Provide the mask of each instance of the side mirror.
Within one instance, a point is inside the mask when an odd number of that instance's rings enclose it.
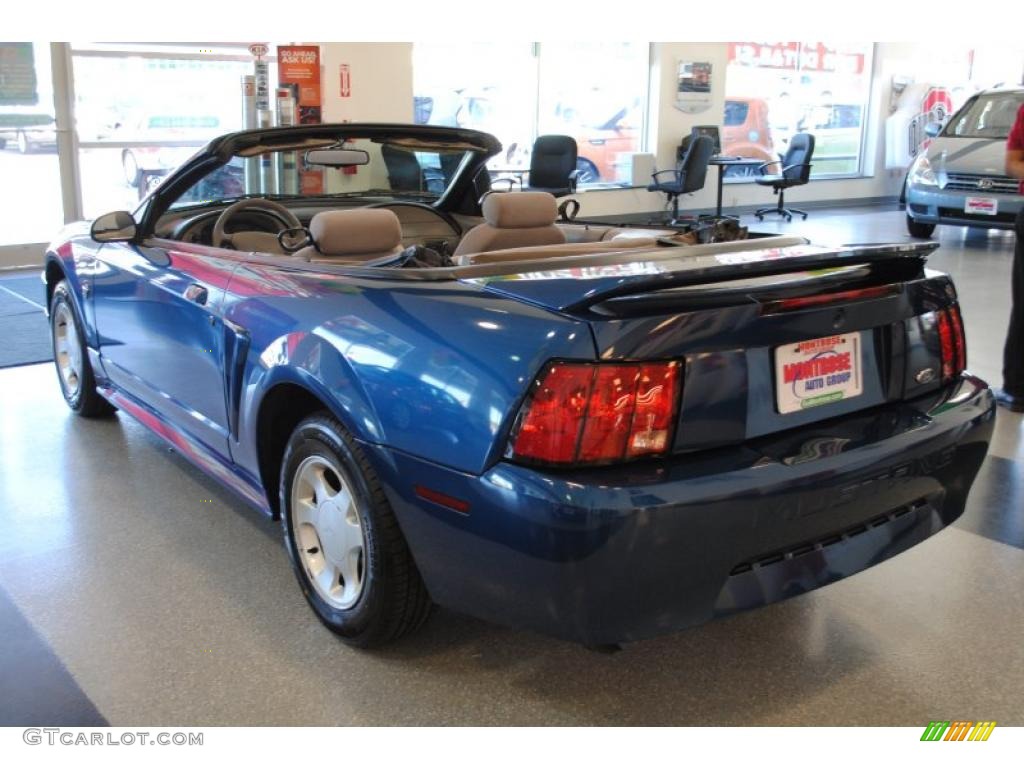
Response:
[[[137,224],[131,213],[124,211],[115,211],[96,218],[91,225],[90,236],[94,241],[103,243],[112,242],[131,242],[135,240],[137,235]]]
[[[932,121],[925,124],[924,131],[927,136],[934,138],[938,136],[942,129],[942,123],[936,121]]]

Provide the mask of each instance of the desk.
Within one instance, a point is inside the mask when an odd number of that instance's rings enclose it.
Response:
[[[732,166],[748,165],[755,163],[759,165],[764,162],[757,158],[750,158],[731,156],[721,156],[715,155],[709,161],[709,165],[713,165],[718,166],[717,191],[716,218],[722,218],[722,206],[723,184],[725,168]],[[730,218],[738,220],[738,216],[727,216]]]

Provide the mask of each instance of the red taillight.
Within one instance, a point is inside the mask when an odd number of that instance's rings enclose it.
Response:
[[[679,365],[676,363],[641,365],[637,384],[636,403],[626,456],[630,457],[662,453],[668,449],[676,414],[679,382]]]
[[[966,340],[960,310],[958,305],[954,305],[948,309],[948,311],[953,328],[955,359],[955,367],[958,373],[966,370]]]
[[[592,366],[561,364],[550,365],[536,388],[523,416],[513,442],[513,453],[518,456],[534,458],[555,463],[568,463],[574,461],[592,384],[594,370]]]
[[[966,368],[966,345],[959,307],[955,305],[938,312],[938,327],[942,368],[942,382],[950,382]]]
[[[510,444],[510,457],[553,464],[599,463],[664,453],[669,449],[678,407],[681,365],[677,362],[638,364],[589,364],[555,362],[549,365],[542,374],[530,398],[524,406]]]

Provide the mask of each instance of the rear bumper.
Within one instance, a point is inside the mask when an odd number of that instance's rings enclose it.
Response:
[[[909,216],[918,222],[929,224],[942,224],[1002,229],[1012,229],[1017,215],[1024,205],[1024,196],[1002,193],[994,194],[981,191],[974,193],[910,185],[906,193],[906,209]],[[964,213],[965,202],[968,197],[992,197],[998,199],[998,210],[995,215],[969,214]]]
[[[678,457],[670,461],[564,474],[499,463],[481,476],[461,474],[384,448],[368,446],[433,599],[443,606],[493,621],[588,643],[616,643],[657,635],[790,597],[843,578],[896,555],[947,526],[962,514],[970,486],[986,453],[994,422],[994,402],[985,382],[966,376],[951,396],[878,409],[747,443],[743,446]],[[467,515],[415,496],[417,484],[470,503]]]

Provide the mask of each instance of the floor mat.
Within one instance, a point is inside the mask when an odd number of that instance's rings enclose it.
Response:
[[[37,273],[30,274],[20,274],[16,276],[10,276],[0,277],[0,285],[5,291],[0,290],[0,294],[13,298],[6,291],[10,291],[37,305],[34,309],[41,311],[46,302],[46,290]],[[32,306],[25,302],[26,306]]]
[[[0,277],[0,368],[51,361],[52,354],[48,323],[42,309],[45,302],[45,288],[36,273]]]
[[[28,313],[0,316],[0,368],[50,361],[53,359],[47,319],[40,310],[26,306],[30,309]]]

